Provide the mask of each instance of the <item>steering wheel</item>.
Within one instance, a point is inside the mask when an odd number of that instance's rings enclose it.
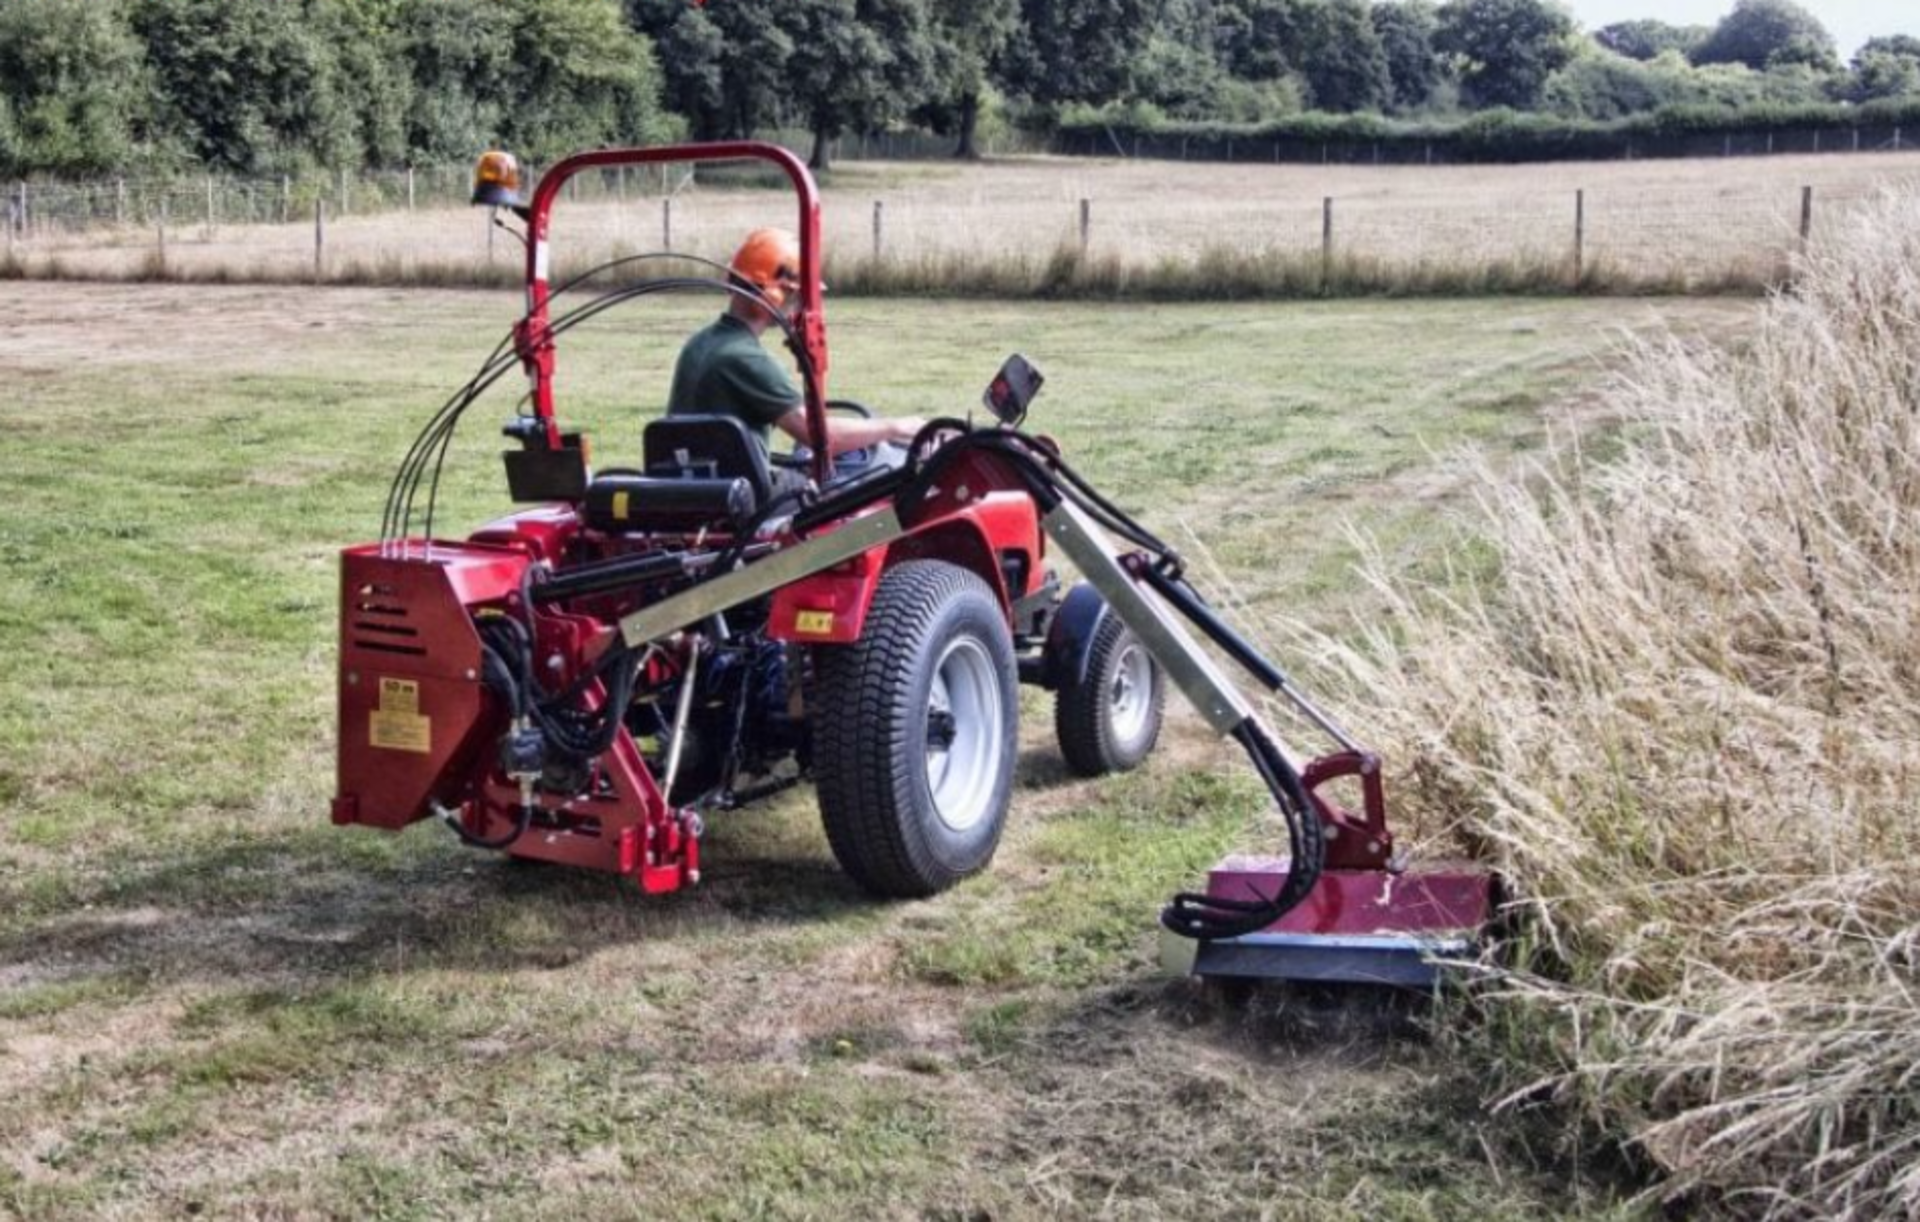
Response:
[[[863,468],[872,461],[874,455],[871,447],[843,452],[832,460],[836,476]],[[769,456],[773,465],[789,469],[806,470],[811,464],[812,452],[809,446],[797,444],[790,453]],[[864,419],[875,418],[875,412],[863,403],[848,399],[829,399],[826,406],[828,412],[840,412]]]

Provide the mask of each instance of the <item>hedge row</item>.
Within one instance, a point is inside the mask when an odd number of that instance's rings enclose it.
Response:
[[[1260,125],[1164,122],[1148,125],[1087,119],[1064,120],[1054,130],[1053,147],[1064,154],[1175,157],[1199,160],[1509,162],[1920,147],[1920,99],[1900,99],[1863,104],[1760,107],[1733,112],[1716,107],[1676,106],[1614,122],[1573,120],[1502,110],[1486,111],[1453,123],[1402,121],[1369,114],[1347,115],[1307,113]]]

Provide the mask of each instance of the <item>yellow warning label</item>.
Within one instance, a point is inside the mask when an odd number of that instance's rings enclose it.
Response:
[[[625,490],[615,491],[612,500],[612,515],[615,520],[624,522],[629,519],[630,497],[629,492]]]
[[[413,714],[419,711],[419,686],[417,682],[387,677],[382,677],[380,681],[379,707],[382,711]]]
[[[832,611],[802,610],[796,614],[795,632],[803,634],[825,635],[833,632],[835,617]]]
[[[429,718],[415,714],[375,710],[369,712],[371,746],[375,748],[424,754],[431,753],[431,722]]]
[[[380,707],[369,712],[369,741],[373,748],[426,754],[431,752],[431,720],[419,713],[419,684],[414,681],[383,677],[380,681]]]

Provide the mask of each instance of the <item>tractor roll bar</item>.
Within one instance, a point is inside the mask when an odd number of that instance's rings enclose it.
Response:
[[[801,304],[792,316],[793,328],[804,351],[799,353],[814,479],[823,485],[831,476],[831,457],[827,447],[826,378],[829,364],[822,291],[821,209],[818,189],[808,167],[788,149],[761,141],[735,141],[642,148],[608,149],[576,154],[555,164],[541,177],[527,210],[527,311],[520,339],[532,382],[532,405],[551,449],[561,448],[561,432],[555,418],[552,381],[554,358],[548,327],[550,292],[549,230],[552,208],[567,181],[584,170],[636,165],[745,160],[766,160],[784,172],[798,195],[797,231],[801,250]]]

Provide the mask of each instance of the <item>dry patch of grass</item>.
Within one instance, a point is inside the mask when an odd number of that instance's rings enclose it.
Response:
[[[1920,286],[1920,205],[1892,197],[1821,243],[1798,270],[1798,291],[1771,301],[1741,354],[1670,342],[1645,345],[1607,396],[1629,423],[1626,450],[1604,464],[1567,453],[1523,482],[1492,482],[1484,496],[1495,577],[1442,604],[1383,577],[1398,613],[1347,666],[1372,701],[1355,706],[1407,764],[1415,791],[1457,843],[1496,863],[1516,883],[1529,928],[1516,972],[1492,977],[1493,1022],[1479,1033],[1520,1099],[1550,1092],[1602,1129],[1628,1139],[1663,1171],[1666,1198],[1769,1216],[1897,1217],[1920,1213],[1920,935],[1915,778],[1920,770]]]
[[[881,294],[1202,300],[1392,293],[1752,291],[1778,281],[1796,244],[1802,187],[1815,188],[1817,230],[1837,225],[1884,181],[1911,184],[1920,173],[1920,153],[1495,166],[1305,166],[1023,157],[971,164],[845,163],[823,183],[826,246],[839,291]],[[331,218],[324,258],[316,268],[312,218],[285,224],[175,225],[162,253],[157,230],[96,229],[23,241],[0,258],[0,277],[298,283],[317,279],[370,286],[505,286],[519,280],[522,254],[513,238],[490,231],[482,210],[447,208]],[[723,260],[751,227],[793,223],[792,197],[763,176],[716,171],[672,194],[670,227],[661,198],[612,199],[596,188],[556,208],[555,269],[579,269],[638,251],[671,249]],[[1575,191],[1585,191],[1584,260],[1578,279],[1574,268]],[[1326,198],[1334,199],[1332,260],[1324,260]],[[1079,226],[1082,200],[1091,208],[1084,250]],[[882,206],[877,253],[874,205]]]

